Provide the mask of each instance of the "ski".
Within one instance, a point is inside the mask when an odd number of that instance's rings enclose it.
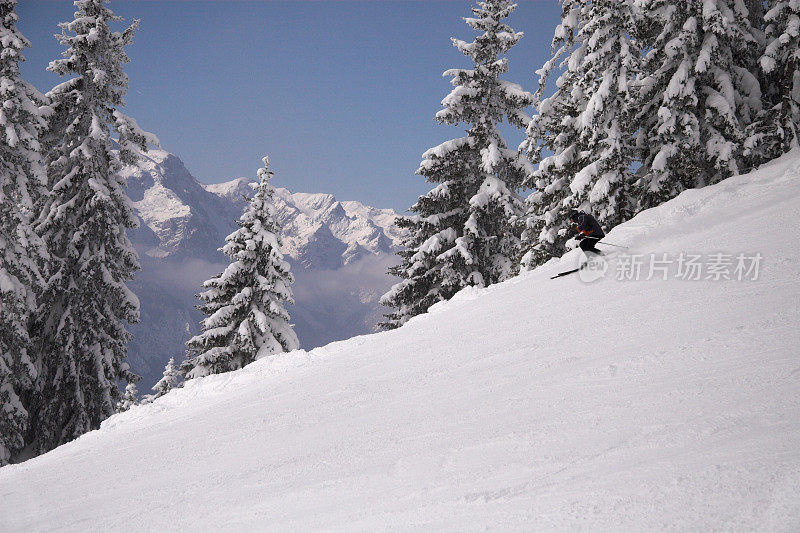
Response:
[[[577,268],[566,271],[559,273],[554,276],[553,276],[549,279],[554,279],[560,277],[573,273],[574,273],[582,269],[586,265],[584,264]]]

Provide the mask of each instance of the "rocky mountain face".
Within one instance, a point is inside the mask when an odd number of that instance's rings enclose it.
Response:
[[[227,235],[236,229],[238,220],[252,191],[247,177],[212,185],[201,185],[191,174],[177,156],[161,150],[152,150],[141,157],[139,165],[122,170],[141,226],[129,234],[141,258],[142,270],[130,285],[141,301],[141,322],[131,327],[135,337],[128,353],[132,368],[144,378],[138,389],[144,392],[159,379],[165,363],[172,356],[178,361],[184,358],[184,342],[197,332],[203,315],[194,308],[203,281],[221,272],[229,262],[218,250]],[[401,233],[393,223],[397,213],[389,209],[378,209],[353,201],[340,202],[331,194],[295,193],[279,188],[276,195],[276,205],[282,228],[283,250],[297,279],[293,287],[296,303],[289,309],[303,348],[309,348],[373,331],[385,309],[378,303],[379,296],[394,283],[386,271],[395,261],[394,253],[400,245]]]

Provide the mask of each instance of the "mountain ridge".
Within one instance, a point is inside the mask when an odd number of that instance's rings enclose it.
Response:
[[[182,361],[184,341],[197,332],[202,315],[194,307],[203,282],[223,270],[229,260],[218,250],[233,231],[252,191],[249,185],[253,180],[244,177],[209,185],[198,183],[177,155],[161,149],[154,149],[142,154],[138,165],[124,168],[121,173],[128,182],[128,192],[141,227],[130,231],[130,237],[141,258],[142,270],[130,284],[142,303],[142,322],[131,327],[135,340],[129,345],[129,359],[133,369],[145,378],[139,388],[147,389],[158,380],[164,365],[171,356]],[[394,263],[403,233],[392,224],[397,215],[391,210],[374,208],[355,201],[340,202],[329,193],[294,193],[284,188],[276,188],[275,202],[278,220],[282,227],[283,252],[289,261],[297,281],[294,285],[296,304],[289,307],[302,345],[308,348],[371,331],[384,313],[377,299],[393,283],[386,270]]]

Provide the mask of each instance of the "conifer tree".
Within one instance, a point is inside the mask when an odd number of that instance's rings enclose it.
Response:
[[[162,378],[151,388],[155,393],[150,400],[158,398],[169,392],[176,384],[180,373],[174,364],[174,358],[170,358],[170,359],[165,367]]]
[[[120,413],[129,410],[131,406],[140,404],[137,397],[138,391],[135,383],[128,383],[126,387],[125,392],[122,398],[118,401],[117,406],[116,412]]]
[[[238,223],[240,228],[226,238],[226,245],[221,249],[232,261],[222,274],[204,283],[205,292],[199,295],[203,303],[199,308],[208,316],[202,323],[203,331],[187,342],[187,358],[181,366],[181,374],[187,379],[235,370],[263,357],[299,348],[299,342],[290,322],[290,316],[284,307],[284,303],[294,303],[290,285],[295,280],[281,251],[280,232],[273,201],[274,189],[269,182],[274,173],[269,169],[269,159],[264,157],[264,167],[258,170],[259,184],[252,184],[256,192]]]
[[[651,207],[672,198],[684,189],[704,186],[738,173],[745,137],[745,129],[761,108],[757,80],[752,72],[758,44],[743,3],[720,0],[688,0],[682,3],[663,0],[639,0],[641,12],[653,20],[650,26],[658,29],[652,41],[641,44],[649,50],[643,59],[636,124],[642,128],[637,139],[642,155],[642,175],[637,185],[640,209]]]
[[[764,20],[765,14],[765,5],[767,0],[744,0],[745,8],[747,9],[749,22],[754,34],[760,35],[760,41],[763,41]]]
[[[562,0],[562,15],[552,41],[552,56],[538,72],[539,86],[536,96],[536,112],[529,124],[525,140],[520,147],[539,168],[526,175],[525,186],[533,190],[526,200],[527,213],[522,238],[524,255],[521,260],[522,268],[533,268],[562,252],[567,236],[566,200],[570,194],[569,184],[578,171],[590,164],[578,123],[581,112],[587,107],[584,95],[577,91],[580,61],[586,52],[586,44],[578,40],[579,24],[586,9],[586,0]],[[558,68],[564,69],[556,80],[554,94],[544,99],[548,78]]]
[[[579,24],[586,9],[586,0],[561,0],[561,22],[556,27],[551,45],[552,57],[536,72],[539,76],[539,87],[536,93],[536,112],[528,126],[525,139],[520,147],[538,167],[527,175],[524,184],[533,191],[526,200],[527,211],[522,239],[523,256],[521,262],[522,268],[533,268],[562,252],[567,238],[567,207],[565,203],[570,193],[569,185],[575,175],[590,163],[579,127],[579,116],[586,107],[584,95],[576,90],[580,75],[580,60],[586,53],[586,44],[578,38]],[[554,70],[559,68],[564,70],[557,78],[553,95],[544,98],[547,82]]]
[[[123,47],[131,42],[138,21],[120,33],[111,30],[110,25],[121,20],[99,0],[77,0],[74,21],[60,24],[62,33],[56,37],[66,48],[61,59],[53,61],[48,68],[61,76],[75,76],[48,92],[52,108],[45,145],[49,193],[41,203],[37,229],[48,247],[47,283],[42,297],[40,321],[42,340],[41,400],[37,406],[34,431],[38,452],[44,452],[95,428],[114,412],[121,396],[117,383],[137,381],[126,361],[126,345],[131,337],[124,324],[139,320],[139,301],[125,284],[139,268],[138,257],[125,232],[138,224],[124,189],[125,183],[118,173],[122,163],[135,164],[138,152],[157,139],[139,129],[135,121],[120,112],[129,81],[122,67],[129,60]],[[111,126],[118,135],[119,152],[113,150]]]
[[[17,28],[16,0],[0,0],[0,98],[3,104],[0,108],[0,466],[6,464],[28,444],[29,408],[37,373],[35,355],[30,348],[29,323],[36,310],[36,297],[42,284],[39,267],[46,254],[32,228],[30,218],[33,211],[33,201],[42,194],[45,181],[40,152],[39,137],[45,123],[40,115],[39,104],[44,102],[44,97],[20,77],[19,62],[24,60],[23,50],[31,45]]]
[[[593,213],[603,225],[610,227],[630,218],[634,207],[630,203],[630,168],[633,157],[633,125],[631,117],[634,78],[638,71],[639,53],[631,38],[634,28],[633,10],[630,0],[563,0],[561,21],[552,41],[553,57],[538,71],[540,76],[537,111],[529,126],[526,139],[521,146],[539,167],[526,178],[526,185],[534,190],[527,200],[528,215],[523,240],[525,252],[522,262],[527,269],[536,266],[562,251],[566,239],[567,213],[573,209],[583,209]],[[557,80],[554,95],[542,99],[550,75],[556,66],[565,69]]]
[[[779,156],[800,143],[800,58],[800,0],[770,0],[769,5],[770,9],[764,16],[766,25],[765,32],[766,45],[759,62],[763,73],[762,84],[765,107],[757,122],[751,126],[746,147],[746,152],[752,167]]]
[[[523,110],[533,103],[533,96],[516,84],[499,79],[509,68],[506,53],[524,36],[502,22],[517,6],[508,0],[481,0],[473,10],[474,17],[464,19],[469,26],[480,33],[472,43],[452,38],[454,46],[474,63],[474,69],[450,69],[443,74],[451,77],[454,88],[442,102],[444,108],[435,116],[439,123],[452,125],[463,124],[469,126],[466,137],[451,140],[425,152],[417,174],[438,185],[410,208],[417,215],[398,220],[398,225],[408,231],[401,263],[389,272],[402,278],[381,300],[384,305],[396,308],[381,326],[385,328],[399,327],[413,316],[425,312],[432,304],[449,298],[465,286],[485,286],[502,281],[515,274],[520,245],[520,224],[515,221],[522,215],[524,206],[518,192],[530,164],[519,152],[508,148],[496,127],[504,120],[517,127],[524,128],[530,120]]]
[[[586,105],[579,116],[578,121],[582,142],[591,162],[576,173],[570,185],[570,206],[592,212],[601,224],[610,228],[631,218],[635,206],[631,204],[631,165],[633,158],[633,136],[635,128],[632,118],[635,76],[638,72],[640,53],[631,39],[634,23],[631,0],[594,0],[589,7],[578,38],[587,43],[585,53],[580,63],[577,87],[583,95]]]

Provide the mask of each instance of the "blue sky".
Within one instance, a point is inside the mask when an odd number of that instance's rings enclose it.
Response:
[[[425,150],[464,132],[436,124],[433,118],[451,85],[441,74],[448,68],[469,66],[468,60],[451,45],[450,36],[472,41],[476,33],[462,21],[474,3],[460,0],[260,1],[192,1],[114,0],[107,5],[127,20],[141,18],[141,27],[128,51],[132,61],[125,67],[131,81],[125,112],[160,138],[163,148],[178,155],[201,182],[212,183],[255,174],[263,155],[269,154],[276,174],[274,184],[299,192],[330,192],[342,200],[358,200],[371,205],[404,211],[431,186],[414,173]],[[45,93],[60,80],[44,68],[63,51],[54,37],[58,22],[71,20],[75,8],[69,0],[19,0],[20,29],[33,44],[22,70],[24,77]],[[537,83],[535,72],[549,56],[549,44],[561,10],[557,0],[522,0],[508,23],[526,36],[509,54],[511,69],[506,78],[533,92]],[[509,145],[516,146],[522,136],[508,134]]]

